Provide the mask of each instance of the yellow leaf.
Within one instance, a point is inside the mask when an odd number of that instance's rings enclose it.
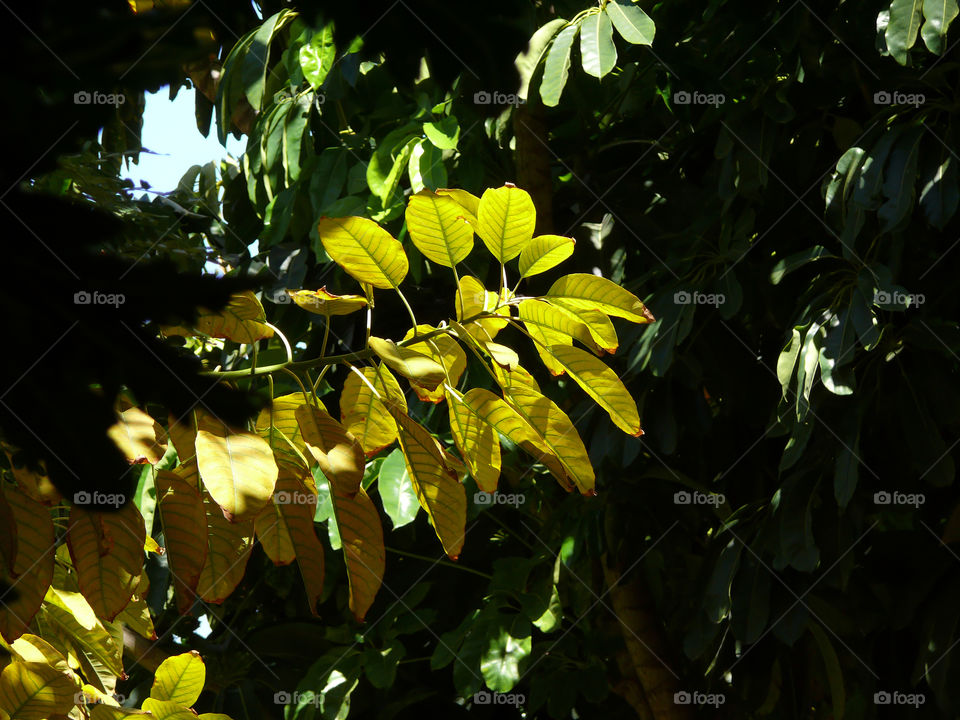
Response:
[[[575,242],[573,238],[555,235],[542,235],[533,238],[531,242],[521,251],[519,262],[519,269],[522,277],[530,277],[541,273],[553,268],[571,256],[574,250]]]
[[[571,480],[582,494],[594,495],[595,475],[583,442],[567,415],[554,403],[546,397],[521,385],[514,385],[505,399],[534,430],[539,438],[538,442],[524,447],[536,456],[537,452],[530,450],[530,446],[544,454],[539,458],[564,487],[568,487]]]
[[[270,407],[262,409],[256,421],[256,429],[259,435],[267,441],[274,453],[278,466],[285,463],[289,466],[307,469],[309,464],[307,459],[308,451],[303,439],[295,414],[296,409],[306,402],[302,393],[298,392],[277,397],[273,399]],[[273,430],[271,434],[271,417]]]
[[[401,244],[375,222],[361,217],[321,218],[318,224],[318,234],[325,250],[346,272],[359,282],[366,283],[382,289],[397,287],[407,274],[408,261]]]
[[[519,362],[519,357],[513,349],[501,344],[493,342],[490,337],[482,327],[473,327],[473,332],[459,323],[451,320],[451,326],[462,341],[470,343],[491,357],[496,364],[508,370],[516,367]]]
[[[195,462],[196,456],[195,444],[197,431],[195,413],[191,411],[178,420],[171,413],[168,417],[168,433],[176,451],[181,464]]]
[[[500,439],[494,427],[472,409],[469,403],[469,397],[479,389],[474,388],[466,393],[461,399],[452,394],[448,400],[450,424],[453,439],[466,463],[470,473],[482,491],[490,493],[496,491],[501,467]]]
[[[145,463],[156,464],[166,451],[166,432],[152,417],[138,408],[132,406],[119,414],[118,421],[107,430],[108,435],[131,463],[140,464]]]
[[[156,700],[172,702],[188,707],[193,705],[197,700],[202,692],[205,680],[205,666],[200,656],[195,650],[170,657],[163,661],[155,671],[155,678],[150,691],[150,697]]]
[[[144,551],[148,553],[152,553],[160,555],[164,554],[164,549],[157,542],[153,537],[147,536],[144,541]]]
[[[0,709],[13,720],[45,720],[56,715],[65,715],[75,707],[74,697],[79,685],[72,673],[61,671],[44,663],[29,663],[14,661],[5,667],[0,675]]]
[[[160,470],[156,475],[157,508],[164,533],[166,544],[166,554],[171,572],[178,607],[182,615],[190,610],[205,561],[208,549],[205,506],[197,484],[199,477],[195,469],[182,465],[176,471]]]
[[[575,338],[599,355],[605,350],[599,346],[590,330],[577,314],[538,300],[523,300],[518,306],[519,316],[537,346],[538,351],[548,368],[557,374],[556,369],[551,367],[541,350],[541,345],[564,344],[570,345]],[[609,323],[609,319],[605,315],[598,314]],[[581,310],[585,314],[593,311]]]
[[[116,623],[122,623],[124,627],[129,628],[148,640],[156,641],[157,637],[150,612],[145,599],[149,589],[149,580],[145,572],[141,574],[139,583],[131,600],[121,613],[116,617]]]
[[[576,273],[561,277],[552,285],[544,299],[551,301],[555,299],[570,307],[596,310],[640,324],[652,322],[654,318],[641,301],[633,294],[609,280],[595,275],[583,273]]]
[[[430,357],[443,368],[446,374],[446,382],[451,385],[456,386],[466,368],[467,362],[465,351],[455,339],[446,334],[441,334],[421,342],[412,343],[408,346]],[[421,400],[435,403],[439,403],[444,397],[444,391],[442,385],[432,390],[424,387],[415,382],[411,381],[411,386]],[[437,328],[423,324],[416,327],[417,333],[422,336],[437,330]],[[409,329],[402,341],[408,341],[414,337],[414,329]]]
[[[505,262],[517,256],[532,239],[536,221],[536,211],[530,195],[525,191],[507,184],[500,188],[486,190],[480,199],[477,216],[478,220],[477,232],[489,250],[498,261]]]
[[[209,603],[219,604],[230,595],[243,578],[246,566],[252,547],[253,525],[252,521],[238,522],[227,522],[219,505],[205,491],[203,498],[206,519],[208,547],[205,562],[200,574],[196,592],[199,597]]]
[[[486,290],[479,280],[471,276],[465,276],[460,279],[455,299],[457,320],[461,322],[484,312],[509,317],[510,313],[510,307],[503,305],[497,308],[499,298],[497,293]],[[494,317],[471,321],[465,325],[469,333],[493,339],[498,332],[508,324],[508,320]]]
[[[11,649],[19,660],[28,663],[44,663],[61,671],[70,671],[67,661],[63,654],[42,638],[32,634],[25,634],[11,644]]]
[[[598,354],[602,354],[604,351],[611,354],[615,353],[619,344],[617,333],[609,317],[601,311],[572,306],[566,306],[562,300],[548,298],[544,299],[553,309],[570,317],[584,324],[594,343],[584,343]]]
[[[118,707],[113,707],[103,704],[98,704],[93,706],[90,716],[91,720],[123,720],[129,717],[138,717],[144,720],[150,720],[155,717],[144,711],[135,710]]]
[[[364,308],[368,305],[367,299],[360,295],[336,295],[328,292],[325,286],[316,291],[312,291],[303,289],[286,291],[296,304],[307,311],[329,317],[347,315]]]
[[[198,430],[195,444],[200,475],[206,489],[223,510],[224,516],[232,522],[253,518],[269,500],[273,493],[278,471],[273,453],[268,443],[255,433],[233,429],[207,413],[198,411]]]
[[[352,496],[340,492],[332,486],[331,496],[347,568],[350,595],[349,606],[356,619],[362,622],[381,585],[385,566],[385,552],[381,519],[373,503],[362,487]]]
[[[9,484],[3,482],[2,489],[11,512],[16,542],[15,558],[7,558],[6,566],[0,566],[0,580],[8,586],[16,586],[16,594],[8,593],[0,605],[0,633],[7,642],[12,642],[26,632],[31,621],[40,608],[54,573],[55,532],[49,509]],[[12,566],[13,572],[7,571]]]
[[[446,267],[453,267],[469,255],[473,246],[473,227],[463,219],[463,211],[458,203],[450,197],[437,194],[425,189],[410,197],[405,214],[407,229],[414,244],[428,260]]]
[[[514,385],[520,385],[533,390],[538,393],[540,392],[539,386],[536,381],[528,371],[518,364],[512,368],[503,368],[495,363],[492,368],[497,381],[501,388],[506,394]]]
[[[293,562],[296,557],[296,552],[282,513],[281,508],[276,499],[279,494],[282,498],[287,491],[280,489],[284,483],[285,469],[281,469],[277,483],[277,490],[274,496],[274,502],[267,504],[254,519],[254,526],[256,537],[268,558],[276,565],[287,565]]]
[[[287,493],[285,499],[298,501],[278,504],[283,523],[292,544],[303,581],[309,607],[312,614],[317,615],[317,604],[323,592],[324,582],[324,549],[315,532],[314,518],[316,506],[316,489],[308,486],[304,481],[305,476],[298,476],[285,470],[281,470],[278,486],[278,491]],[[313,499],[313,503],[300,501]]]
[[[143,547],[145,539],[144,520],[135,504],[131,502],[118,510],[110,512],[89,511],[78,505],[71,507],[66,538],[81,592],[99,617],[111,621],[126,607],[137,587],[143,567]]]
[[[365,466],[365,456],[359,441],[331,416],[326,411],[311,405],[303,405],[296,410],[296,416],[304,439],[310,452],[331,484],[337,491],[350,495],[354,494],[360,486]]]
[[[59,492],[53,484],[46,472],[46,465],[42,458],[39,462],[40,472],[34,472],[24,464],[16,464],[17,454],[15,448],[4,443],[2,446],[8,459],[11,470],[19,488],[31,498],[45,505],[53,505],[58,503],[62,498]]]
[[[393,341],[371,336],[368,343],[369,347],[392,369],[405,377],[430,390],[436,389],[445,379],[446,375],[442,366],[430,357],[424,354],[396,344]]]
[[[643,434],[636,404],[615,372],[596,357],[576,347],[561,345],[552,345],[545,349],[570,376],[602,407],[607,411],[615,425],[629,435],[638,436]]]
[[[151,716],[157,720],[195,720],[196,717],[190,709],[180,704],[175,702],[159,700],[152,698],[148,698],[143,701],[142,707],[145,711],[149,712]]]
[[[266,323],[266,317],[263,307],[252,291],[243,291],[232,295],[229,304],[218,313],[202,308],[194,328],[198,332],[209,337],[224,338],[240,343],[249,344],[261,339],[272,337],[274,332]],[[162,327],[162,331],[169,335],[194,334],[181,328]]]
[[[436,439],[422,426],[404,413],[393,411],[398,424],[400,445],[406,462],[407,471],[412,481],[418,500],[428,515],[447,555],[453,559],[458,557],[462,549],[465,531],[466,511],[466,495],[463,485],[458,481],[456,472],[450,469]]]
[[[395,422],[382,401],[374,393],[370,386],[359,377],[357,372],[361,372],[363,376],[379,393],[406,410],[405,399],[396,379],[384,364],[378,368],[370,366],[349,374],[345,379],[340,399],[341,421],[347,431],[357,438],[367,457],[374,455],[389,445],[396,439],[397,433]]]
[[[462,216],[475,228],[477,225],[477,216],[480,199],[467,191],[460,189],[437,189],[437,195],[449,197],[455,201],[460,207]]]
[[[36,625],[41,634],[71,654],[68,660],[75,654],[89,659],[106,672],[115,676],[123,674],[121,642],[104,627],[86,600],[80,593],[56,588],[51,586],[44,597],[43,604],[35,619]]]

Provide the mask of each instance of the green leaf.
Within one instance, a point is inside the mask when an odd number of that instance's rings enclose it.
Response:
[[[392,686],[395,680],[398,663],[405,656],[405,649],[398,640],[394,639],[389,641],[383,649],[369,648],[365,654],[364,670],[369,681],[376,688],[384,689]]]
[[[770,282],[774,285],[779,284],[785,275],[809,263],[822,258],[831,258],[836,257],[822,246],[816,245],[808,249],[791,255],[778,261],[771,272],[770,277]]]
[[[613,39],[613,28],[609,17],[604,11],[599,11],[588,16],[583,20],[580,38],[581,59],[584,71],[597,78],[601,78],[607,74],[614,68],[617,58],[617,51]]]
[[[242,80],[248,101],[253,108],[259,110],[263,107],[262,102],[267,78],[270,55],[270,45],[276,33],[288,20],[292,19],[292,11],[284,9],[266,19],[252,37],[248,52],[243,56],[241,68]]]
[[[890,53],[900,65],[906,65],[908,60],[908,51],[915,43],[922,18],[923,0],[892,0],[889,12],[889,21],[885,33],[885,40]]]
[[[842,720],[847,706],[842,668],[835,650],[829,638],[821,628],[817,621],[811,620],[807,626],[814,638],[823,659],[830,689],[833,715],[834,720]]]
[[[530,39],[525,50],[518,55],[515,61],[515,65],[521,78],[521,85],[518,91],[517,96],[527,101],[531,81],[541,63],[544,59],[552,41],[558,32],[567,24],[566,20],[559,18],[555,18],[539,28]]]
[[[573,43],[580,28],[580,23],[568,26],[558,33],[550,47],[545,60],[543,75],[540,86],[541,99],[546,106],[553,107],[557,105],[568,78],[569,70],[571,64],[570,53]]]
[[[442,152],[427,140],[418,140],[409,155],[408,168],[412,192],[419,192],[425,189],[435,190],[447,184],[447,177],[446,168],[443,162]]]
[[[520,676],[519,664],[530,654],[532,641],[530,636],[518,639],[510,635],[506,628],[501,628],[499,633],[489,639],[489,644],[480,661],[482,675],[487,686],[494,692],[503,693],[510,692],[519,680]]]
[[[611,0],[605,7],[605,11],[620,35],[627,41],[634,44],[651,45],[654,39],[655,31],[655,25],[652,19],[640,8],[636,5],[622,0]]]
[[[323,84],[336,59],[336,48],[334,42],[334,32],[333,23],[328,23],[318,32],[314,33],[309,42],[301,46],[299,52],[299,62],[305,79],[310,83],[314,90],[319,89]]]
[[[460,129],[457,119],[452,116],[448,116],[438,121],[424,123],[423,128],[424,134],[437,149],[442,150],[455,150],[459,141]]]
[[[948,148],[942,147],[937,155],[929,155],[924,157],[925,172],[921,178],[922,186],[919,202],[927,221],[936,229],[942,230],[955,214],[960,202],[960,188],[958,184],[957,159],[951,156]]]
[[[380,495],[384,510],[391,519],[394,529],[407,525],[414,520],[420,508],[406,465],[403,453],[398,447],[386,458],[380,468],[377,484],[377,488]]]
[[[920,144],[924,131],[922,127],[916,125],[903,133],[891,152],[886,172],[883,193],[887,200],[878,210],[878,218],[881,222],[881,231],[890,231],[898,229],[907,221],[913,208],[915,197],[914,187],[916,179],[919,158]]]
[[[923,0],[923,14],[925,21],[921,31],[921,35],[925,44],[930,51],[938,55],[942,55],[945,49],[946,40],[949,27],[960,11],[956,0]]]
[[[198,700],[203,688],[205,680],[205,666],[198,652],[194,651],[174,656],[164,660],[156,670],[153,684],[150,691],[150,697],[157,700],[173,702],[187,707],[191,706]]]

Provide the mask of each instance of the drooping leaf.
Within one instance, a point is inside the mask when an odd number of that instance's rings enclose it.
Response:
[[[540,90],[541,99],[546,106],[555,107],[558,103],[568,78],[569,70],[571,64],[570,53],[573,43],[580,28],[580,24],[576,23],[567,26],[557,34],[547,53],[544,65],[543,77],[541,81]]]
[[[300,307],[310,312],[328,317],[347,315],[362,309],[368,305],[367,299],[360,295],[336,295],[328,292],[325,286],[316,291],[304,290],[287,290],[288,295]]]
[[[51,586],[48,590],[35,621],[40,633],[52,643],[101,668],[107,673],[116,676],[122,674],[122,644],[102,624],[89,604],[80,593],[56,588]]]
[[[887,231],[898,229],[907,221],[913,208],[916,194],[914,190],[920,153],[920,142],[925,131],[920,126],[907,129],[901,136],[891,151],[882,192],[887,200],[879,209],[877,214],[882,230]]]
[[[369,347],[394,371],[423,387],[433,391],[445,380],[446,376],[443,367],[429,356],[406,347],[398,345],[391,340],[370,336],[368,343]]]
[[[580,44],[582,64],[584,71],[597,78],[602,78],[614,68],[617,58],[616,46],[613,40],[613,28],[610,18],[605,11],[601,10],[584,18],[581,23]]]
[[[542,235],[533,238],[529,244],[521,251],[519,262],[519,269],[522,277],[530,277],[546,271],[558,265],[573,254],[575,243],[573,238],[555,235]]]
[[[423,126],[424,133],[433,145],[440,150],[456,150],[460,133],[460,128],[456,118],[452,116],[448,116],[439,120],[431,122],[425,122]]]
[[[507,346],[494,342],[484,328],[479,325],[469,329],[457,322],[451,321],[450,326],[460,340],[475,347],[489,356],[495,363],[503,368],[509,369],[515,367],[519,364],[519,357],[513,349]]]
[[[325,557],[323,545],[317,536],[314,525],[315,505],[308,502],[290,502],[280,506],[280,512],[287,534],[292,542],[311,614],[317,615],[317,604],[323,592]],[[292,498],[310,498],[318,502],[317,494],[307,483],[304,477],[299,477],[288,471],[282,469],[278,482],[278,488]]]
[[[473,276],[465,276],[460,279],[455,299],[457,321],[462,322],[485,312],[498,315],[509,316],[510,310],[508,306],[496,307],[499,303],[498,293],[486,290],[481,282]],[[465,325],[469,333],[490,339],[495,338],[498,332],[508,324],[508,320],[491,317],[471,321]]]
[[[249,344],[261,339],[273,337],[273,330],[267,324],[264,309],[252,291],[243,291],[233,295],[228,305],[219,314],[202,309],[194,326],[197,331],[210,337],[223,338],[240,343]],[[171,331],[167,334],[183,334],[185,333]]]
[[[499,262],[505,262],[517,257],[532,239],[536,220],[536,210],[529,194],[525,191],[507,183],[503,187],[486,189],[479,203],[477,232],[490,252]]]
[[[198,484],[199,475],[187,466],[182,465],[174,471],[164,470],[157,471],[156,482],[159,515],[167,545],[166,553],[173,580],[176,599],[181,614],[187,613],[193,605],[194,597],[208,550],[205,508]]]
[[[655,25],[653,21],[638,5],[622,0],[610,0],[605,7],[605,11],[620,35],[627,41],[634,44],[652,45],[655,34]]]
[[[465,352],[459,343],[448,334],[440,334],[422,342],[411,343],[410,347],[416,351],[428,356],[444,369],[446,376],[445,381],[451,385],[456,386],[466,368],[467,360]],[[411,381],[411,386],[421,400],[429,402],[438,403],[445,397],[443,386],[439,386],[432,390]],[[417,325],[416,331],[420,336],[438,330],[430,325]],[[406,342],[414,337],[414,329],[410,328],[402,340]]]
[[[193,705],[199,698],[204,686],[206,675],[206,670],[204,662],[195,650],[170,657],[163,661],[155,671],[155,678],[150,690],[150,697],[157,700],[175,703],[188,707]]]
[[[365,456],[359,441],[338,422],[324,410],[311,405],[305,404],[296,409],[296,417],[308,449],[335,491],[348,495],[356,493],[362,480],[365,464]]]
[[[451,394],[448,400],[450,425],[453,438],[472,476],[481,490],[488,493],[494,492],[497,487],[501,466],[500,441],[496,429],[469,405],[466,396],[459,398]],[[474,393],[480,389],[474,388],[466,394]]]
[[[196,594],[203,600],[209,603],[219,604],[225,600],[242,580],[252,547],[254,531],[252,519],[242,522],[227,522],[221,509],[208,493],[204,491],[203,498],[206,519],[208,548],[197,586]]]
[[[960,13],[956,0],[923,0],[923,15],[925,19],[921,32],[924,43],[930,51],[938,55],[942,55],[945,49],[948,30],[953,21]]]
[[[655,319],[640,300],[633,294],[607,279],[592,274],[576,273],[561,277],[551,286],[546,295],[547,300],[557,299],[567,306],[601,311],[609,315],[623,318],[635,323],[650,323]]]
[[[348,432],[358,439],[367,457],[374,455],[394,441],[397,435],[396,425],[384,403],[355,372],[351,372],[344,382],[340,402],[341,422]],[[378,367],[368,366],[359,371],[380,394],[389,397],[391,401],[406,409],[405,398],[394,376],[383,364]]]
[[[360,283],[366,283],[378,288],[396,288],[405,277],[408,270],[408,261],[401,244],[375,222],[361,217],[321,218],[318,224],[318,235],[325,250],[344,270]]]
[[[404,455],[408,472],[421,506],[426,511],[447,555],[455,560],[459,555],[464,542],[466,515],[466,495],[463,485],[459,482],[455,471],[451,470],[437,440],[421,425],[405,414],[394,410],[393,414],[398,423],[400,445]]]
[[[300,467],[306,469],[308,465],[307,456],[309,454],[301,433],[295,414],[296,410],[305,403],[303,394],[298,392],[277,397],[272,400],[271,407],[265,408],[260,412],[255,425],[257,432],[270,446],[278,466]],[[271,418],[273,423],[271,432]]]
[[[473,247],[473,227],[462,218],[463,212],[459,204],[451,197],[437,194],[427,188],[410,197],[405,214],[407,229],[414,244],[421,253],[431,261],[446,267],[453,267],[469,255]]]
[[[549,346],[561,344],[571,345],[575,338],[599,355],[604,351],[597,346],[587,326],[575,314],[545,302],[531,299],[522,301],[519,305],[519,316],[536,347],[537,351],[545,365],[554,375],[563,374],[563,368],[549,352]]]
[[[908,53],[915,43],[922,19],[923,5],[923,0],[892,0],[889,12],[889,21],[886,28],[885,35],[887,47],[892,57],[901,65],[907,65]]]
[[[386,458],[380,468],[377,483],[377,489],[380,496],[384,510],[391,519],[394,529],[404,526],[414,520],[420,508],[406,465],[403,453],[398,447]]]
[[[359,488],[356,494],[349,496],[340,492],[334,486],[331,496],[346,563],[350,596],[349,605],[356,619],[362,622],[381,585],[385,566],[385,552],[382,525],[375,506],[363,488]]]
[[[44,663],[29,663],[14,661],[5,667],[0,675],[0,710],[13,720],[46,720],[51,717],[66,715],[75,706],[74,697],[79,685],[72,673],[59,670]]]
[[[76,505],[71,508],[66,538],[81,592],[99,616],[111,621],[120,613],[130,600],[139,583],[139,576],[143,570],[143,546],[145,539],[145,527],[143,519],[135,504],[129,503],[119,510],[111,512],[95,512]]]
[[[52,580],[54,571],[55,532],[49,509],[8,483],[3,483],[1,490],[5,496],[15,525],[16,555],[0,566],[0,580],[8,586],[15,586],[15,594],[8,590],[0,606],[0,633],[6,642],[12,642],[28,630],[29,623],[40,608]],[[12,565],[13,573],[7,572]]]
[[[130,463],[143,463],[156,464],[166,451],[166,433],[160,425],[145,412],[134,406],[118,413],[118,421],[108,429],[108,434]]]

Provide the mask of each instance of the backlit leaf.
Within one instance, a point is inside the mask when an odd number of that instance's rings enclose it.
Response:
[[[155,671],[155,678],[150,690],[150,697],[157,700],[172,702],[188,707],[193,705],[199,698],[204,686],[206,673],[204,662],[195,650],[170,657],[163,661]]]
[[[371,336],[368,343],[370,348],[392,369],[405,377],[430,390],[436,389],[445,379],[446,375],[442,366],[429,356],[406,347],[400,346],[390,340]]]
[[[321,218],[318,224],[318,234],[325,250],[346,272],[359,282],[366,283],[378,288],[396,288],[406,276],[408,269],[408,261],[401,244],[375,222],[361,217]]]
[[[385,553],[382,525],[375,506],[363,488],[359,488],[355,495],[349,496],[334,489],[331,495],[346,563],[350,593],[349,606],[357,620],[362,622],[381,585],[385,566]]]
[[[267,442],[257,434],[248,431],[233,429],[207,413],[198,411],[198,430],[195,444],[200,475],[205,487],[212,497],[223,509],[226,518],[237,521],[253,518],[270,499],[273,493],[278,471],[272,450]]]
[[[212,337],[228,339],[240,343],[250,344],[257,340],[272,337],[274,331],[267,325],[264,309],[252,291],[243,291],[232,296],[228,305],[219,314],[202,308],[194,328],[202,334]],[[184,334],[172,331],[167,334]]]
[[[336,295],[328,292],[325,286],[315,291],[302,289],[286,291],[290,298],[300,307],[310,312],[328,317],[347,315],[362,309],[368,305],[367,299],[361,295]]]
[[[81,592],[99,616],[110,622],[120,613],[130,600],[139,583],[139,576],[143,570],[143,546],[145,539],[145,527],[143,518],[134,503],[127,503],[122,509],[110,512],[94,512],[77,505],[71,507],[66,538]]]
[[[531,242],[522,250],[519,260],[519,269],[522,277],[529,277],[542,273],[558,265],[571,256],[574,250],[575,242],[573,238],[555,235],[542,235],[533,238]]]
[[[324,410],[311,405],[304,404],[296,410],[296,416],[304,439],[310,452],[336,491],[348,495],[353,495],[360,486],[365,466],[365,456],[359,441],[338,422]]]
[[[130,463],[143,463],[156,464],[166,451],[166,432],[152,417],[138,408],[131,407],[118,414],[118,421],[107,430],[108,434]]]
[[[498,261],[505,262],[517,257],[532,239],[536,220],[536,212],[532,199],[527,192],[512,185],[508,184],[499,188],[486,190],[479,203],[477,232],[489,250]]]
[[[345,378],[340,400],[341,421],[346,430],[358,439],[367,457],[374,455],[394,441],[397,435],[395,422],[383,403],[371,389],[354,371]],[[371,366],[365,367],[359,370],[381,395],[385,395],[406,410],[405,398],[396,379],[385,365],[380,365],[379,369]]]
[[[634,44],[651,45],[655,35],[655,25],[652,19],[637,5],[626,0],[612,0],[605,5],[605,11],[620,35],[627,41]]]
[[[29,663],[14,661],[5,667],[0,675],[0,709],[12,720],[44,720],[59,715],[66,715],[75,705],[74,696],[79,686],[74,676],[68,671],[62,671],[43,663]]]
[[[119,676],[123,671],[121,642],[109,632],[99,620],[90,605],[80,593],[49,587],[42,607],[35,620],[41,635],[54,643],[67,648],[76,656],[92,662],[107,673]]]
[[[205,491],[203,498],[206,519],[208,548],[204,565],[201,571],[197,587],[197,595],[206,602],[218,604],[224,601],[233,591],[243,578],[246,566],[251,550],[254,531],[252,520],[231,523],[226,520],[221,509]]]
[[[467,191],[460,189],[453,189],[441,188],[436,190],[437,195],[449,197],[455,201],[460,206],[464,219],[476,228],[478,222],[477,218],[479,203],[479,199],[475,196]]]
[[[146,698],[142,705],[143,709],[150,713],[151,716],[157,720],[194,720],[196,717],[190,709],[178,703],[169,701],[159,700],[152,698]]]
[[[497,308],[499,298],[497,293],[486,290],[481,282],[473,276],[465,276],[460,279],[455,299],[457,321],[461,322],[485,312],[508,316],[510,312],[509,306],[502,306]],[[491,339],[508,324],[508,319],[486,318],[472,321],[466,324],[467,332]],[[478,330],[476,326],[482,327],[483,331]]]
[[[633,294],[609,280],[595,275],[583,273],[576,273],[561,277],[551,286],[546,295],[546,300],[557,299],[567,306],[601,311],[609,315],[620,317],[635,323],[646,323],[653,322],[654,318],[639,299]]]
[[[166,554],[172,576],[177,604],[181,614],[187,613],[192,606],[200,575],[205,563],[208,549],[205,506],[198,485],[199,477],[195,469],[182,465],[174,471],[160,470],[156,474],[157,505],[166,543]]]
[[[481,490],[490,493],[496,491],[501,467],[500,439],[494,427],[468,405],[467,397],[458,398],[452,394],[448,400],[450,425],[453,438],[472,476]],[[476,388],[468,391],[467,396],[480,390]]]
[[[571,63],[570,53],[573,43],[580,28],[580,24],[576,23],[567,26],[557,34],[547,53],[544,65],[543,76],[540,87],[540,94],[544,104],[549,107],[553,107],[557,105],[568,78],[569,70]]]
[[[420,508],[406,465],[403,453],[398,447],[386,458],[380,468],[377,483],[377,490],[380,496],[384,510],[391,519],[394,529],[404,526],[414,520]]]
[[[300,46],[298,56],[299,64],[303,72],[304,77],[314,89],[318,89],[322,86],[336,59],[336,47],[334,41],[333,23],[327,23],[323,28],[313,33],[309,41]]]
[[[405,213],[407,229],[414,244],[428,260],[447,267],[452,267],[466,258],[473,248],[473,227],[462,218],[463,212],[459,204],[450,197],[437,194],[426,188],[410,197]]]
[[[413,343],[409,346],[414,350],[430,357],[443,368],[446,374],[446,382],[452,386],[456,386],[467,366],[467,359],[465,351],[459,343],[448,334],[440,334],[422,342]],[[411,386],[420,400],[437,403],[444,399],[444,391],[442,385],[432,390],[411,381]],[[428,325],[418,325],[415,330],[422,336],[438,329]],[[402,340],[407,341],[414,337],[414,329],[410,328]]]

